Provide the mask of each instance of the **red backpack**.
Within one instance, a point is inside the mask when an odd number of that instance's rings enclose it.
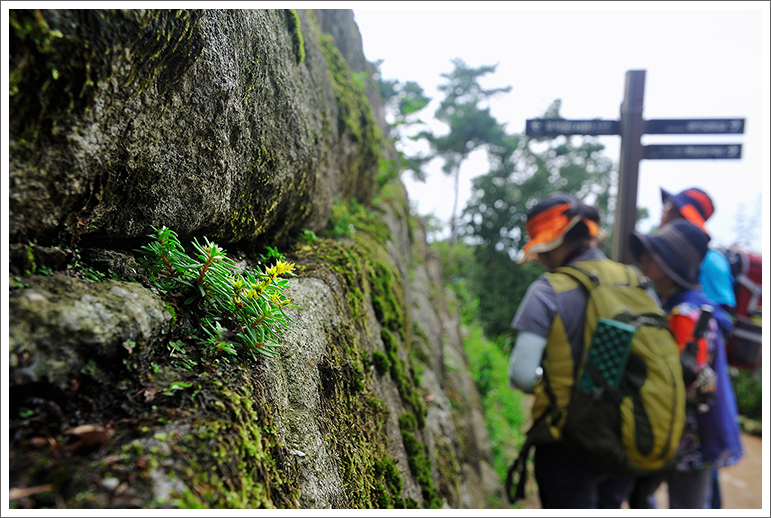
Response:
[[[762,334],[761,319],[761,308],[762,260],[759,254],[729,248],[725,252],[730,264],[734,278],[734,288],[736,300],[735,316],[736,320],[733,333],[726,345],[727,358],[729,365],[743,369],[754,369],[761,364],[761,338]]]

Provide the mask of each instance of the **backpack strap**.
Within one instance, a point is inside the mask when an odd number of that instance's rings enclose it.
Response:
[[[735,282],[744,287],[750,292],[750,298],[745,309],[750,316],[757,311],[758,303],[762,295],[762,289],[760,285],[751,280],[746,272],[743,271],[735,276]]]
[[[527,480],[527,463],[532,447],[542,444],[546,444],[556,442],[549,429],[547,418],[555,413],[557,407],[556,398],[551,390],[547,372],[544,370],[542,382],[545,386],[545,390],[550,402],[546,411],[536,419],[527,432],[525,442],[520,449],[518,456],[508,469],[505,482],[505,490],[510,502],[513,503],[525,497],[525,487]],[[519,475],[518,482],[516,486],[516,493],[512,493],[515,475]]]
[[[558,267],[553,271],[562,273],[569,276],[575,280],[587,290],[587,292],[601,283],[600,277],[595,273],[579,266],[580,263],[571,265]],[[633,287],[648,288],[648,284],[643,276],[635,266],[622,264],[621,265],[626,276],[626,285]]]
[[[583,288],[587,294],[595,287],[600,284],[600,279],[593,273],[580,268],[576,266],[560,266],[553,271],[561,273],[570,277],[576,281]]]
[[[529,457],[531,448],[534,444],[528,431],[527,438],[514,462],[510,466],[507,471],[505,482],[505,491],[510,503],[514,503],[519,500],[525,498],[525,487],[527,479],[527,473],[526,464]],[[516,486],[516,493],[511,493],[514,486],[514,480],[515,474],[519,476],[518,482]]]
[[[527,462],[530,456],[530,452],[533,447],[542,444],[547,444],[556,441],[551,435],[546,417],[551,414],[547,411],[538,418],[533,424],[527,433],[525,442],[521,448],[518,456],[507,471],[505,483],[505,490],[510,502],[512,503],[525,498],[525,488],[528,474],[527,467]],[[511,493],[515,486],[514,477],[518,474],[518,480],[516,484],[516,493]]]

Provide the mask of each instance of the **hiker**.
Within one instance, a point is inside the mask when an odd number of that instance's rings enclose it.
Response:
[[[709,236],[705,223],[713,215],[715,208],[711,197],[704,191],[698,188],[693,187],[684,190],[674,195],[661,188],[662,208],[660,226],[676,219],[684,218],[698,227]],[[734,279],[728,258],[718,250],[709,248],[700,266],[699,281],[705,294],[712,300],[722,306],[729,314],[733,314],[736,303],[734,288]]]
[[[630,237],[630,247],[644,274],[653,282],[664,309],[669,317],[669,325],[681,350],[691,340],[695,325],[705,304],[714,308],[714,315],[703,338],[698,341],[696,381],[687,388],[686,423],[674,466],[660,476],[668,485],[670,509],[711,509],[712,481],[712,469],[735,464],[742,455],[737,408],[728,373],[723,332],[731,323],[729,315],[717,304],[706,296],[699,283],[700,265],[708,251],[709,235],[685,218],[677,218],[661,226],[655,234],[645,235],[635,232]],[[705,400],[699,398],[699,394],[711,396]],[[702,372],[711,375],[701,378]],[[709,386],[712,390],[698,390]],[[650,495],[657,488],[652,485]]]
[[[721,252],[713,248],[709,248],[700,266],[699,282],[704,292],[710,300],[718,304],[729,314],[733,317],[735,311],[736,303],[734,288],[734,278],[728,258]],[[675,220],[683,218],[691,222],[708,235],[708,231],[705,224],[713,214],[715,209],[713,201],[709,195],[701,189],[692,186],[674,195],[661,188],[662,210],[660,221],[660,226]],[[721,508],[722,504],[720,492],[718,470],[714,469],[712,473],[712,493],[711,508],[716,509]],[[733,325],[723,328],[726,343],[732,332]]]
[[[565,407],[576,375],[577,366],[584,349],[584,325],[588,294],[577,285],[571,290],[556,292],[546,277],[542,274],[528,288],[511,325],[518,333],[510,359],[508,372],[512,387],[536,394],[532,412],[534,421],[546,412],[550,404],[550,398],[538,373],[549,380],[550,387]],[[567,194],[558,193],[541,200],[528,211],[526,227],[529,239],[524,248],[523,262],[537,259],[551,271],[560,266],[593,259],[610,261],[598,247],[602,239],[599,213],[596,208],[580,203]],[[632,486],[633,478],[608,475],[575,460],[569,455],[561,440],[544,444],[535,443],[535,473],[542,508],[620,508]],[[546,356],[563,359],[568,364],[562,372],[550,371],[552,363],[541,365]],[[556,325],[560,330],[553,332]]]

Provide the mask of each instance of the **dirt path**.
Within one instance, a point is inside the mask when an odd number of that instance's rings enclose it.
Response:
[[[742,440],[745,451],[744,457],[734,466],[723,469],[719,472],[724,509],[762,509],[762,496],[764,487],[762,483],[762,441],[760,437],[744,435]]]
[[[762,509],[763,482],[762,477],[762,438],[744,433],[741,438],[744,449],[744,456],[736,465],[719,470],[723,509]],[[532,477],[528,481],[527,501],[522,502],[522,509],[541,509],[534,477]],[[659,509],[668,509],[668,500],[666,484],[662,484],[655,495]]]
[[[736,465],[721,469],[719,473],[723,509],[762,509],[762,438],[743,433],[742,440],[744,455]],[[655,496],[660,509],[668,509],[668,498],[665,484],[661,485]]]

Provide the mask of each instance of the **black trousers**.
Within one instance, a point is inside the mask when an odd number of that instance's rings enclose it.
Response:
[[[621,477],[609,475],[596,471],[578,462],[569,456],[561,442],[536,446],[534,459],[535,475],[539,490],[542,507],[553,509],[619,509],[624,501],[629,496],[634,480],[630,477]]]

